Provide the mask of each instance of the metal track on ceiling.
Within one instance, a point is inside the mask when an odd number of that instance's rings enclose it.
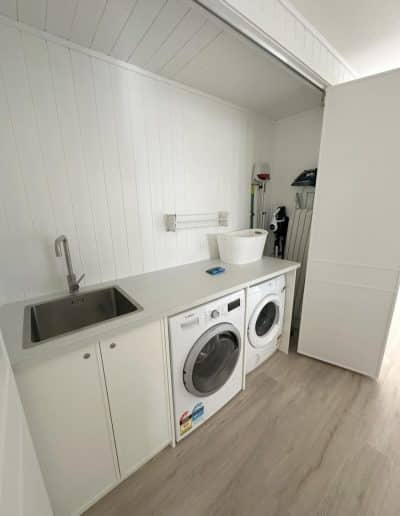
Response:
[[[254,39],[248,34],[214,11],[200,0],[192,0],[196,5],[213,17],[219,20],[223,24],[260,49],[297,76],[322,93],[321,102],[323,106],[325,96],[326,88],[315,82],[289,63],[282,59],[275,53],[273,51]],[[280,43],[274,42],[277,46],[281,47]],[[321,77],[321,82],[325,82],[322,79]]]

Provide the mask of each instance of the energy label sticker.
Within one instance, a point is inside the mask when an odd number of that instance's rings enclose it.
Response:
[[[204,413],[204,406],[202,402],[199,402],[193,407],[191,416],[192,418],[192,423],[195,424],[199,422],[203,419]]]
[[[187,411],[185,411],[181,416],[179,420],[180,430],[180,435],[182,436],[192,428],[192,414]]]

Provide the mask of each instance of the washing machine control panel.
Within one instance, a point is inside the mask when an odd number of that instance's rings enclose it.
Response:
[[[209,311],[206,314],[206,320],[211,321],[215,321],[226,315],[233,310],[240,307],[241,303],[240,298],[238,298],[226,304],[219,305],[211,307]]]

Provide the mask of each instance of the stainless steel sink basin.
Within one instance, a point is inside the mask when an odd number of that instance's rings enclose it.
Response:
[[[47,340],[96,324],[142,310],[141,306],[130,298],[118,287],[114,286],[108,288],[70,295],[46,302],[25,307],[24,322],[24,340],[23,347],[28,348],[42,343]]]

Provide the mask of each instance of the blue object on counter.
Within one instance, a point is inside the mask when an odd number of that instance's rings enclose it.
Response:
[[[211,275],[217,275],[222,273],[225,272],[225,268],[224,268],[220,266],[217,266],[210,269],[206,270],[207,273]]]

